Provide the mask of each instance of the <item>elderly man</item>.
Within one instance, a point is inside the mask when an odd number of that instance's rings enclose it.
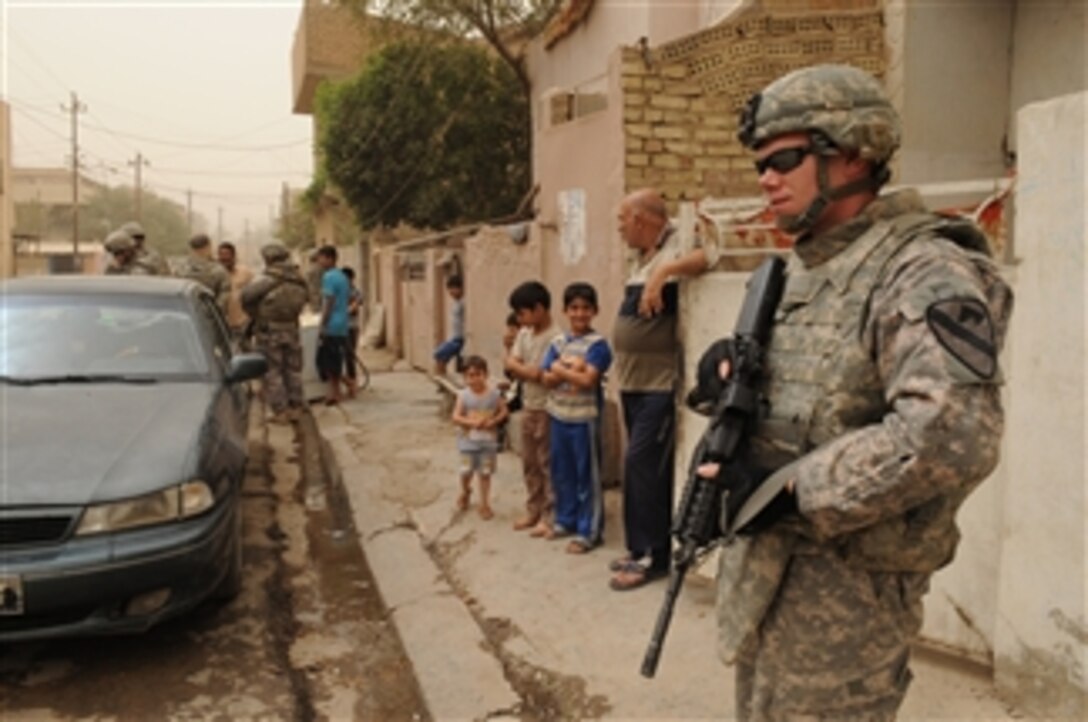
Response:
[[[631,590],[667,574],[670,566],[676,393],[679,376],[677,325],[678,299],[677,277],[698,275],[717,261],[713,247],[698,247],[684,253],[668,219],[664,198],[654,189],[641,189],[624,198],[619,208],[619,235],[633,252],[623,299],[614,329],[613,342],[616,358],[613,371],[619,386],[628,442],[624,460],[623,515],[627,553],[610,564],[613,575],[609,586],[616,591]]]

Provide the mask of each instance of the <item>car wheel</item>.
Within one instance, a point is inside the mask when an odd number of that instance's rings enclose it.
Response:
[[[235,510],[235,527],[228,569],[212,596],[213,600],[224,603],[229,602],[236,598],[242,590],[243,584],[243,571],[244,567],[243,556],[242,509],[240,503]]]

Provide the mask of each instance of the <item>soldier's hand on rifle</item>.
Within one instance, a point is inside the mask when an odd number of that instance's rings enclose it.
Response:
[[[699,465],[696,469],[696,474],[701,478],[711,480],[718,478],[721,468],[721,464],[717,462],[706,462]]]

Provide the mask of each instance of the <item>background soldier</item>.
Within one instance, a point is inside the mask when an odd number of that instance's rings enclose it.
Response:
[[[295,264],[291,262],[289,252],[283,245],[274,243],[265,246],[260,250],[266,266],[262,275],[242,290],[242,305],[252,321],[256,349],[267,356],[269,368],[264,380],[266,400],[273,413],[270,420],[275,423],[284,423],[298,420],[304,402],[302,379],[302,352],[299,328],[299,316],[307,302],[308,292],[306,281]]]
[[[202,284],[213,293],[220,308],[226,313],[229,303],[231,291],[231,281],[226,271],[211,255],[212,248],[210,238],[204,234],[196,234],[189,240],[190,254],[180,266],[178,276],[196,281]]]
[[[153,275],[151,269],[136,258],[136,246],[131,237],[124,231],[118,230],[110,233],[104,243],[104,249],[112,257],[104,272],[108,275]]]
[[[160,253],[146,246],[145,242],[146,236],[142,225],[136,221],[129,221],[120,228],[131,237],[135,244],[137,259],[141,260],[144,266],[149,269],[150,274],[167,276],[171,275],[170,268]]]
[[[972,223],[928,214],[914,190],[877,195],[890,174],[886,166],[900,142],[900,121],[877,79],[853,67],[832,65],[806,68],[780,78],[751,99],[741,119],[740,140],[755,153],[759,182],[780,227],[797,236],[767,352],[762,383],[766,404],[736,473],[771,474],[763,488],[794,509],[723,548],[719,580],[720,651],[726,663],[736,663],[737,714],[741,720],[821,719],[893,720],[910,681],[909,645],[922,625],[922,600],[933,572],[951,562],[959,535],[953,518],[964,499],[996,466],[1003,420],[997,359],[1012,307],[1011,292],[990,259],[987,240]],[[706,477],[719,471],[710,463],[700,469]],[[728,357],[712,365],[728,373]]]

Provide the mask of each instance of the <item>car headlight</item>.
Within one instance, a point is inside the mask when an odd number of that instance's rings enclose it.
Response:
[[[76,536],[109,532],[175,521],[199,515],[214,505],[214,495],[210,487],[203,480],[193,480],[155,493],[132,499],[89,506],[84,512],[76,532]]]

